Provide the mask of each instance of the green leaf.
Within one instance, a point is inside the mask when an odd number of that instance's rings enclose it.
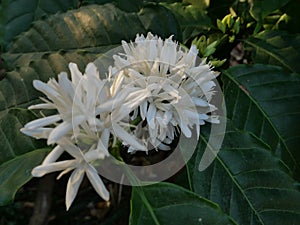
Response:
[[[209,31],[211,27],[211,21],[204,10],[196,7],[197,6],[191,5],[184,5],[181,3],[174,3],[172,4],[160,3],[164,6],[173,12],[179,24],[182,34],[182,39],[185,44],[191,37],[201,34],[199,33],[205,33]]]
[[[290,74],[279,67],[258,64],[250,66],[244,65],[233,67],[225,71],[222,76],[224,84],[224,93],[227,111],[227,115],[238,129],[250,131],[263,141],[269,146],[273,153],[284,160],[293,172],[293,175],[299,177],[299,171],[300,153],[298,147],[300,143],[300,130],[298,126],[300,123],[300,76],[297,74]]]
[[[198,194],[216,203],[230,216],[239,224],[268,225],[297,224],[300,219],[300,193],[298,187],[299,183],[295,182],[289,174],[289,170],[283,162],[277,157],[272,152],[268,145],[261,139],[249,132],[236,130],[234,126],[234,122],[229,121],[228,127],[221,149],[213,162],[205,171],[199,172],[198,167],[208,140],[209,129],[205,128],[197,151],[195,161],[189,163],[190,174],[194,191]]]
[[[176,185],[168,183],[159,183],[151,186],[137,187],[133,188],[131,204],[131,208],[130,225],[166,225],[171,224],[175,225],[190,224],[201,224],[205,225],[216,224],[235,224],[227,215],[223,213],[217,205],[206,199],[201,197],[196,194]]]
[[[225,0],[227,1],[221,0],[212,0],[214,1],[210,1],[210,4],[208,9],[208,14],[212,21],[216,21],[219,17],[220,20],[222,18],[229,13],[230,13],[230,7],[232,7],[236,1],[234,0]]]
[[[253,48],[252,55],[253,59],[255,63],[266,63],[270,64],[283,66],[291,71],[295,72],[300,73],[300,66],[299,62],[300,58],[300,34],[289,34],[283,31],[264,31],[254,36],[251,36],[244,42]]]
[[[36,166],[40,164],[46,155],[49,151],[49,149],[38,149],[28,153],[18,156],[0,165],[0,206],[6,205],[13,201],[15,195],[18,189],[21,187],[32,178],[31,174],[31,170]]]
[[[33,21],[37,20],[44,16],[50,15],[59,12],[63,12],[73,8],[77,7],[78,1],[76,0],[55,0],[51,1],[45,0],[4,0],[1,2],[0,13],[0,26],[1,44],[4,44],[5,46],[13,40],[15,36],[28,29]]]
[[[181,2],[186,3],[187,3],[199,8],[204,9],[206,9],[210,4],[210,0],[184,0]]]
[[[279,9],[289,2],[291,0],[263,0],[265,1],[259,0],[250,0],[249,2],[251,7],[250,8],[250,13],[253,18],[260,23],[261,23],[264,18],[271,13],[276,10]]]
[[[122,39],[128,41],[135,38],[137,33],[145,33],[150,30],[164,37],[169,36],[173,34],[177,35],[177,31],[174,25],[176,22],[171,12],[160,6],[156,6],[152,5],[144,8],[144,10],[138,13],[127,13],[110,4],[104,5],[91,5],[75,10],[71,10],[66,13],[53,15],[47,19],[37,21],[33,24],[32,28],[17,39],[9,50],[10,53],[46,52],[50,52],[62,50],[89,50],[94,47],[107,46],[109,45],[120,44]]]
[[[68,71],[68,62],[76,62],[83,71],[87,63],[93,61],[102,53],[120,44],[123,39],[127,40],[134,39],[137,33],[146,33],[148,29],[166,38],[172,34],[177,35],[176,27],[173,26],[175,20],[170,12],[162,6],[154,6],[146,7],[143,12],[137,13],[127,13],[122,11],[110,4],[101,6],[94,5],[83,7],[77,10],[71,10],[66,13],[50,16],[48,19],[36,21],[32,27],[15,41],[8,52],[2,55],[10,68],[15,69],[7,74],[4,79],[0,81],[0,115],[7,111],[8,108],[19,106],[26,107],[38,98],[39,93],[31,86],[34,79],[39,79],[46,81],[51,77],[55,77],[60,71]]]
[[[44,142],[34,140],[20,133],[20,129],[29,121],[36,118],[30,111],[21,109],[13,109],[8,112],[10,113],[0,119],[0,145],[1,147],[0,152],[1,156],[0,161],[0,205],[6,204],[12,201],[17,190],[29,180],[30,180],[31,176],[30,172],[33,167],[39,164],[48,152],[48,149],[35,150],[46,145]]]
[[[36,118],[34,114],[27,110],[21,109],[12,109],[5,116],[1,117],[0,124],[0,147],[1,145],[0,154],[1,152],[0,165],[16,157],[25,153],[44,146],[45,143],[42,141],[37,141],[30,138],[22,134],[19,130],[28,122]]]

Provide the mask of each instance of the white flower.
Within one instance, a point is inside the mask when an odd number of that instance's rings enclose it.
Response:
[[[27,123],[21,131],[26,134],[33,137],[47,139],[48,145],[53,144],[58,144],[49,154],[41,165],[36,167],[32,171],[32,175],[39,177],[51,172],[63,170],[60,176],[74,169],[67,185],[66,202],[66,207],[69,208],[77,193],[84,174],[86,174],[95,190],[103,199],[108,200],[109,195],[95,168],[91,164],[96,160],[101,160],[110,155],[108,149],[111,144],[111,135],[114,139],[114,143],[118,137],[132,146],[141,149],[145,148],[134,137],[127,132],[123,125],[124,118],[120,117],[116,118],[111,114],[119,114],[120,104],[125,98],[115,92],[112,99],[109,83],[106,79],[100,79],[98,70],[93,63],[88,64],[85,71],[85,74],[81,74],[76,64],[70,62],[69,66],[72,80],[69,79],[64,71],[58,75],[58,81],[51,79],[46,84],[36,79],[33,84],[35,88],[45,94],[48,98],[41,98],[44,103],[28,107],[31,109],[52,109],[56,110],[56,114],[44,117]],[[64,151],[68,152],[73,158],[72,160],[57,161]]]
[[[111,88],[111,93],[120,92],[115,90],[130,90],[121,108],[119,117],[123,117],[125,113],[133,112],[132,119],[135,120],[140,117],[141,121],[137,125],[137,127],[134,133],[140,139],[142,143],[158,148],[167,150],[169,145],[179,131],[188,138],[191,137],[192,129],[196,127],[198,135],[200,127],[205,121],[214,122],[218,122],[217,118],[208,114],[217,109],[209,102],[211,101],[215,84],[212,80],[219,74],[212,71],[211,66],[203,61],[198,64],[196,62],[198,49],[194,46],[188,51],[181,49],[176,42],[172,41],[172,36],[164,41],[158,37],[148,33],[147,37],[137,35],[135,42],[129,44],[123,41],[122,44],[125,54],[113,55],[114,61],[114,67],[110,67],[110,78],[114,83]],[[140,150],[130,146],[129,151]]]
[[[80,149],[69,140],[64,138],[59,141],[59,145],[56,146],[44,160],[40,166],[35,167],[32,171],[32,175],[35,177],[40,177],[48,173],[58,171],[62,171],[58,177],[58,179],[63,175],[74,169],[68,181],[65,201],[67,210],[68,210],[76,196],[80,185],[82,181],[85,173],[96,192],[105,200],[108,201],[109,199],[109,193],[106,188],[98,174],[96,170],[91,163],[96,160],[103,159],[106,155],[106,150],[104,149],[91,150],[91,149],[83,151]],[[68,152],[73,158],[73,159],[56,162],[56,161],[61,155],[64,151]]]
[[[126,96],[126,92],[121,95],[115,92],[113,99],[111,95],[109,83],[106,79],[100,79],[98,70],[93,63],[89,63],[86,68],[84,76],[78,69],[77,64],[71,63],[69,65],[72,80],[68,79],[67,75],[64,71],[58,75],[58,82],[54,79],[50,79],[47,84],[35,79],[33,83],[34,87],[45,94],[48,99],[40,98],[45,102],[41,104],[30,106],[29,109],[56,109],[58,113],[53,115],[44,117],[27,123],[21,131],[27,135],[37,138],[42,138],[47,139],[48,145],[56,143],[63,137],[68,137],[71,139],[79,139],[80,137],[87,136],[101,139],[101,143],[108,147],[109,136],[112,133],[114,137],[128,142],[137,148],[143,148],[143,146],[136,140],[121,126],[123,118],[113,118],[111,115],[112,112],[116,114],[121,103]]]
[[[63,72],[58,75],[58,82],[54,79],[50,79],[47,84],[35,79],[33,83],[34,87],[38,90],[44,93],[48,99],[40,98],[45,102],[41,104],[30,106],[29,109],[57,109],[57,114],[41,118],[28,123],[25,126],[21,131],[26,134],[38,138],[48,138],[47,144],[51,144],[56,143],[63,136],[71,132],[84,122],[88,122],[89,126],[94,128],[94,131],[97,126],[101,126],[100,120],[96,118],[95,112],[95,108],[101,104],[100,100],[104,101],[106,100],[104,91],[106,83],[106,81],[100,79],[98,71],[94,64],[90,63],[87,67],[84,75],[81,74],[76,64],[70,62],[69,66],[71,73],[72,81],[68,80],[67,73]]]

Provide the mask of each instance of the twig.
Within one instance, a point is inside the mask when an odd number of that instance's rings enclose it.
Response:
[[[51,206],[52,198],[52,192],[54,185],[55,178],[55,174],[49,174],[40,179],[39,183],[37,196],[35,202],[33,214],[30,220],[29,225],[47,225],[48,221],[48,214],[50,210]]]

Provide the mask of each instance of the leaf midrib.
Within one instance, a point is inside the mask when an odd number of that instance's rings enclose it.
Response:
[[[267,114],[263,109],[264,108],[260,107],[259,103],[255,101],[255,100],[251,95],[247,95],[246,93],[246,95],[250,100],[258,109],[263,115],[265,120],[268,121],[268,122],[278,137],[279,139],[282,143],[284,147],[284,148],[288,153],[293,162],[296,167],[299,167],[293,155],[290,151],[284,139],[280,134],[277,128],[272,122]],[[239,86],[243,84],[240,83],[226,71],[225,70],[223,74],[227,76],[239,89],[239,93],[241,90]]]
[[[278,56],[267,49],[255,44],[255,43],[252,42],[248,40],[245,40],[245,42],[251,46],[261,50],[262,51],[268,55],[272,57],[283,65],[291,71],[293,72],[297,72],[293,70],[294,69],[289,66],[289,65],[285,63],[285,61],[280,58],[284,58],[285,57]],[[269,44],[263,40],[262,40],[258,38],[253,37],[251,38],[260,42],[262,42],[267,45],[269,46]]]
[[[224,169],[231,179],[233,183],[234,183],[245,199],[248,204],[255,214],[262,225],[265,225],[257,210],[254,207],[248,197],[244,192],[242,188],[236,179],[228,168],[219,156],[218,154],[216,157],[216,158],[221,165]],[[200,137],[206,144],[210,149],[214,149],[212,147],[203,136],[204,135],[200,135]]]

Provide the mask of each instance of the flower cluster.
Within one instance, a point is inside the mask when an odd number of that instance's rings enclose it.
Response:
[[[57,80],[51,78],[47,83],[37,80],[33,82],[34,87],[45,94],[47,98],[41,98],[43,103],[29,107],[29,109],[53,110],[57,113],[27,123],[21,131],[27,135],[37,138],[47,139],[47,144],[55,146],[41,164],[32,170],[32,176],[39,177],[51,172],[62,171],[57,178],[73,170],[67,185],[66,200],[66,207],[69,208],[75,198],[84,175],[86,175],[92,185],[99,195],[105,200],[109,200],[109,194],[94,165],[105,158],[110,156],[109,149],[119,142],[128,147],[128,152],[147,151],[151,149],[162,150],[170,150],[170,145],[179,134],[183,135],[187,138],[191,137],[192,129],[196,129],[198,134],[205,121],[217,123],[218,118],[210,114],[217,108],[210,103],[212,98],[215,84],[212,80],[219,74],[212,71],[211,66],[204,61],[197,63],[197,55],[198,51],[194,45],[188,50],[184,49],[172,40],[172,36],[165,40],[150,33],[145,37],[141,35],[137,35],[135,42],[127,43],[123,40],[122,45],[124,52],[113,56],[113,62],[108,71],[107,79],[101,79],[97,67],[92,63],[88,64],[83,75],[75,63],[69,63],[70,80],[66,72],[59,73]],[[58,161],[64,152],[70,155],[70,160]]]

